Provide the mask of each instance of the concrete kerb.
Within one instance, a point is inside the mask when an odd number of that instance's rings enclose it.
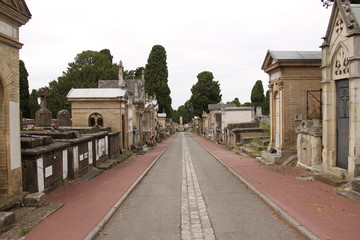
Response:
[[[85,240],[92,240],[96,238],[96,237],[104,226],[111,218],[115,213],[117,210],[141,181],[155,164],[162,155],[167,149],[174,140],[175,136],[168,145],[160,153],[153,162],[144,172],[132,185],[125,193],[113,206],[108,212],[99,222],[93,229],[84,239]]]
[[[317,237],[297,221],[283,210],[283,209],[272,201],[265,195],[256,188],[241,176],[228,166],[220,159],[208,149],[194,138],[192,138],[196,141],[220,163],[226,168],[236,177],[244,184],[264,202],[275,212],[289,224],[294,228],[304,237],[310,240],[321,240]],[[192,137],[194,136],[189,135]]]

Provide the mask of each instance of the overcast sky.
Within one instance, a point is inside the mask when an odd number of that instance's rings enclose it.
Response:
[[[73,62],[75,55],[85,50],[94,50],[99,51],[105,48],[110,50],[116,63],[122,60],[126,71],[145,65],[152,47],[159,44],[165,47],[167,54],[167,61],[169,73],[168,83],[171,90],[172,105],[175,110],[191,97],[191,86],[197,82],[197,74],[203,71],[211,71],[215,79],[220,82],[223,103],[238,97],[241,103],[249,101],[251,90],[257,79],[262,81],[266,91],[269,77],[261,69],[267,50],[292,50],[321,51],[319,47],[326,32],[331,10],[323,7],[320,0],[259,0],[255,1],[231,0],[184,0],[180,1],[162,0],[130,0],[126,1],[112,0],[64,0],[60,1],[38,0],[25,0],[32,14],[32,19],[20,29],[20,41],[24,44],[19,56],[25,63],[29,76],[30,91],[47,85],[51,81],[57,79],[67,68],[68,63]]]

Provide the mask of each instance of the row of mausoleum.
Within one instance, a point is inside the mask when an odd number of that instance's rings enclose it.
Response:
[[[262,68],[269,76],[270,104],[270,140],[268,151],[262,152],[262,158],[268,162],[277,163],[284,163],[296,153],[298,160],[297,165],[320,173],[341,178],[348,181],[355,180],[360,176],[360,44],[360,4],[352,4],[346,0],[334,0],[331,16],[323,43],[321,47],[322,51],[315,52],[303,51],[268,51],[265,58]]]

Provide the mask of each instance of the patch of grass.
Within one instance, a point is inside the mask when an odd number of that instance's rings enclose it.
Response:
[[[345,178],[346,177],[344,173],[341,173],[340,176],[344,181]]]
[[[30,232],[32,229],[32,227],[25,227],[21,229],[19,233],[22,237],[23,236]]]

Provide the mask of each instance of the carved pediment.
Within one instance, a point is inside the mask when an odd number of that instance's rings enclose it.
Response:
[[[335,0],[334,3],[329,23],[323,45],[324,46],[328,45],[338,40],[335,40],[340,36],[346,37],[355,33],[360,33],[360,28],[359,24],[360,16],[359,12],[360,8],[360,4],[350,4],[350,2],[346,0]]]
[[[0,0],[0,12],[3,14],[7,15],[11,18],[21,23],[21,24],[25,24],[31,17],[31,14],[24,0]]]
[[[31,15],[31,14],[24,0],[0,0],[2,2],[26,16],[30,17]]]

